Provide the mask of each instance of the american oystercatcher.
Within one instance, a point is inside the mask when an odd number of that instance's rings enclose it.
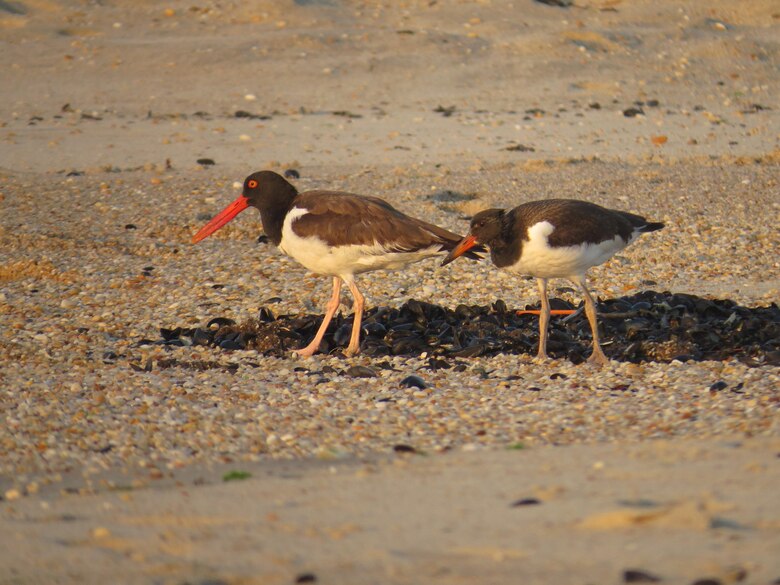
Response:
[[[332,318],[339,306],[341,283],[346,283],[354,298],[354,321],[346,355],[358,354],[364,298],[354,280],[356,274],[383,269],[395,269],[453,249],[462,237],[430,223],[407,216],[379,198],[334,191],[316,190],[299,193],[286,179],[273,171],[260,171],[249,175],[244,181],[242,194],[218,214],[191,239],[196,243],[218,230],[249,206],[259,209],[265,234],[282,251],[313,272],[333,276],[333,291],[322,322],[313,340],[305,347],[296,351],[299,356],[309,357],[317,351]],[[473,249],[470,257],[479,258]]]
[[[550,278],[568,278],[583,291],[585,310],[592,332],[594,349],[588,361],[600,364],[609,362],[599,344],[596,306],[586,284],[586,273],[589,268],[603,263],[643,233],[655,231],[664,227],[664,223],[650,222],[635,214],[605,208],[585,201],[562,199],[528,202],[510,210],[490,209],[479,212],[472,219],[469,233],[449,254],[441,264],[447,264],[478,244],[485,245],[490,249],[491,258],[496,267],[536,277],[541,300],[538,358],[547,358],[546,347],[550,309],[546,285]]]

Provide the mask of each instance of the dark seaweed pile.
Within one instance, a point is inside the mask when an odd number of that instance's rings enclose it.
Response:
[[[748,308],[729,300],[711,300],[691,295],[646,291],[634,295],[599,302],[599,319],[604,351],[612,359],[637,363],[644,361],[726,360],[735,358],[749,365],[780,365],[780,310],[775,303],[768,307]],[[425,351],[433,359],[487,356],[503,353],[536,355],[538,340],[538,316],[518,315],[500,300],[489,306],[460,305],[453,309],[411,299],[399,308],[375,307],[365,313],[360,346],[363,354],[376,357],[389,355],[418,356]],[[162,328],[160,340],[142,340],[141,344],[216,346],[226,350],[253,349],[265,355],[283,357],[312,339],[321,321],[321,315],[276,316],[264,306],[257,317],[241,324],[225,318],[215,318],[203,328]],[[580,363],[591,353],[591,331],[583,312],[568,317],[551,317],[547,354]],[[352,325],[352,317],[339,314],[332,321],[321,347],[322,352],[338,353],[347,346]],[[552,308],[576,308],[564,300],[552,299]]]

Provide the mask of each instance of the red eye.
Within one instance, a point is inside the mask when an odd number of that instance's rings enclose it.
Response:
[[[247,183],[247,187],[251,189],[253,189],[257,187],[258,186],[258,182],[255,180],[249,180]]]

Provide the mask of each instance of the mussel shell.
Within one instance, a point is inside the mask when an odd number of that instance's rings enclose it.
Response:
[[[208,329],[216,328],[217,329],[228,326],[232,326],[236,324],[234,320],[224,317],[216,317],[209,321],[206,327]]]

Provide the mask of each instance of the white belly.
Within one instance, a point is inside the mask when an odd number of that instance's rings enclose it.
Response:
[[[549,222],[540,222],[528,229],[529,240],[524,242],[521,256],[518,262],[511,266],[510,270],[540,278],[566,278],[584,274],[589,268],[603,263],[628,244],[619,236],[596,244],[586,243],[580,245],[564,247],[551,247],[548,242],[548,237],[552,232],[554,228]]]

